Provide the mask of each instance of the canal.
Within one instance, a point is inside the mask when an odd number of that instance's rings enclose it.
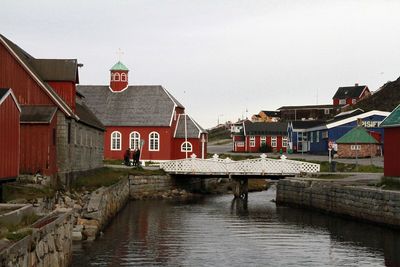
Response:
[[[271,189],[263,192],[250,193],[247,204],[240,201],[233,201],[231,195],[208,196],[185,201],[166,201],[154,200],[129,202],[105,230],[103,235],[94,242],[73,243],[73,266],[400,266],[400,231],[340,218],[306,210],[284,207],[277,207],[272,201],[275,197],[275,190]]]

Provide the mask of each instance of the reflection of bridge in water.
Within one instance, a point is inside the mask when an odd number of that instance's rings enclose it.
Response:
[[[181,176],[205,178],[220,178],[227,177],[233,179],[235,183],[234,193],[235,197],[247,198],[248,192],[248,179],[253,178],[280,179],[286,177],[298,175],[302,173],[315,173],[320,171],[320,165],[301,161],[287,160],[284,155],[279,159],[270,159],[263,153],[260,158],[237,161],[234,161],[228,158],[224,159],[220,159],[218,155],[214,155],[212,159],[199,159],[193,154],[191,158],[178,160],[167,161],[160,164],[161,169],[171,175],[177,176]]]

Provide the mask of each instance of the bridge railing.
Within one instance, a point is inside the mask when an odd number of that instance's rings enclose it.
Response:
[[[261,158],[238,161],[234,161],[228,158],[226,159],[220,159],[217,154],[210,159],[199,159],[194,155],[187,159],[167,161],[160,164],[160,167],[167,172],[178,174],[188,173],[199,174],[223,174],[227,175],[231,174],[238,175],[252,174],[259,175],[293,175],[303,173],[314,173],[320,171],[320,165],[301,161],[287,160],[285,156],[282,156],[281,159],[269,159],[263,153],[260,157]]]

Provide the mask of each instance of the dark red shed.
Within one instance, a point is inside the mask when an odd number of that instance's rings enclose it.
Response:
[[[392,112],[380,125],[380,126],[384,128],[385,141],[384,144],[384,176],[400,177],[400,166],[399,162],[400,146],[400,104]]]
[[[14,179],[18,176],[19,172],[20,137],[20,115],[21,109],[11,89],[0,89],[0,182],[8,180]]]

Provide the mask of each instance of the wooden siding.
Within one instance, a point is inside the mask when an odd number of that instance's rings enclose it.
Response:
[[[27,104],[32,105],[55,105],[50,98],[37,83],[19,63],[8,51],[1,43],[0,46],[0,87],[8,88],[12,88],[15,95],[20,105],[25,105]]]
[[[57,121],[57,116],[55,116],[50,124],[21,124],[21,152],[20,161],[21,173],[28,174],[34,174],[38,172],[44,175],[53,175],[57,172],[56,147],[53,134],[54,129],[56,129]]]
[[[48,83],[54,90],[67,104],[75,113],[75,108],[76,98],[75,100],[76,94],[76,87],[74,82],[59,82],[49,81]]]
[[[400,127],[390,128],[389,127],[384,129],[385,138],[384,147],[384,176],[400,177],[399,150],[400,152]]]
[[[19,172],[20,134],[20,113],[11,95],[9,95],[5,101],[0,105],[0,179],[14,178],[18,176]]]

